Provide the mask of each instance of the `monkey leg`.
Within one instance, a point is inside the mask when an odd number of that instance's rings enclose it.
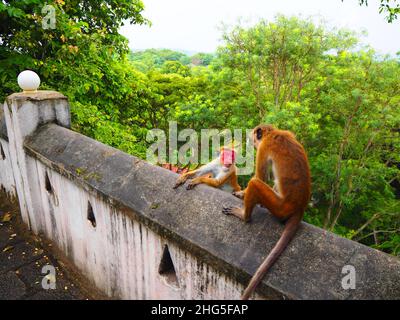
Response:
[[[273,215],[281,219],[287,218],[287,214],[283,208],[282,204],[284,203],[282,199],[274,192],[272,188],[261,180],[257,178],[252,178],[249,183],[245,191],[244,196],[244,209],[236,207],[229,207],[223,208],[223,213],[227,215],[233,215],[247,222],[250,220],[252,212],[256,204],[260,204],[267,208]]]
[[[260,204],[266,208],[276,217],[280,219],[283,219],[287,217],[287,210],[285,210],[285,203],[283,199],[267,184],[261,180],[254,177],[249,183],[251,187],[252,192],[249,191],[250,197],[249,195],[248,203],[246,203],[246,194],[245,197],[245,209],[252,210],[256,204]],[[250,212],[246,214],[252,214]],[[253,197],[250,196],[253,195]]]

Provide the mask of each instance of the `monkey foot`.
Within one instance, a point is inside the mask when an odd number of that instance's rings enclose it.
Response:
[[[240,199],[244,199],[244,191],[242,190],[240,191],[236,191],[232,192],[232,196],[233,195],[238,198]]]
[[[244,209],[237,207],[223,207],[222,213],[226,215],[232,215],[237,217],[245,222],[249,222],[251,217],[245,218],[245,214]]]
[[[226,215],[236,215],[234,216],[242,217],[244,212],[242,211],[244,210],[238,207],[223,207],[222,213]]]

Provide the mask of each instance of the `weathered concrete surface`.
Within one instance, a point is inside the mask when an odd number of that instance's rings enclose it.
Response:
[[[0,138],[0,190],[1,190],[7,193],[11,196],[16,197],[16,187],[12,168],[11,159],[8,141],[4,140],[5,139]]]
[[[20,222],[18,206],[16,203],[11,203],[5,196],[5,194],[0,192],[0,300],[20,300],[25,299],[32,300],[36,299],[45,300],[71,300],[93,298],[82,292],[81,284],[67,274],[66,270],[61,266],[59,261],[40,243],[34,241],[28,230],[25,230]],[[46,265],[51,265],[55,267],[56,273],[55,277],[56,283],[56,289],[50,290],[43,289],[41,284],[43,278],[42,267]]]
[[[0,108],[0,138],[3,138],[4,140],[8,140],[7,129],[6,123],[5,119],[4,110],[1,106]]]
[[[50,122],[55,122],[61,126],[70,128],[70,115],[67,97],[55,91],[44,91],[40,90],[32,93],[14,93],[6,98],[5,107],[9,106],[11,108],[12,104],[15,103],[16,107],[15,111],[22,111],[18,113],[24,118],[20,119],[23,125],[22,132],[26,131],[26,134],[30,134],[38,125]],[[0,107],[0,137],[8,141],[8,135],[4,109]],[[26,110],[19,110],[23,108]]]
[[[8,139],[9,160],[12,170],[12,175],[14,179],[16,192],[20,203],[21,213],[23,219],[26,224],[31,227],[30,219],[40,214],[34,210],[41,210],[36,207],[33,199],[36,186],[31,184],[35,181],[23,148],[23,143],[26,137],[34,132],[41,125],[48,123],[56,123],[61,126],[70,127],[70,112],[67,98],[58,92],[50,91],[38,91],[33,93],[16,93],[7,97],[3,107],[3,111],[0,122],[6,122],[7,136],[4,140]]]
[[[185,188],[172,189],[177,175],[173,173],[145,162],[79,134],[53,124],[48,124],[43,126],[33,135],[25,141],[25,149],[29,155],[86,190],[95,197],[101,197],[105,203],[110,203],[120,212],[124,212],[128,219],[136,220],[192,255],[202,262],[241,284],[246,285],[250,277],[279,238],[283,226],[270,216],[264,209],[258,208],[253,216],[251,223],[246,224],[233,217],[221,215],[222,206],[235,204],[240,206],[240,201],[229,194],[204,186],[198,186],[194,191],[186,191]],[[258,292],[265,298],[317,299],[400,299],[400,260],[357,243],[341,238],[333,234],[307,224],[303,223],[297,235],[279,260],[265,278]],[[344,290],[341,285],[343,265],[354,265],[356,272],[356,290]],[[107,227],[100,225],[109,220],[98,219],[97,228]],[[59,190],[59,195],[65,190]]]

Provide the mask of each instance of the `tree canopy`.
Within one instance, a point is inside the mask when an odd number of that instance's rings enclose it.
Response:
[[[400,255],[400,112],[400,57],[379,56],[370,47],[359,47],[359,34],[343,29],[331,29],[303,18],[279,16],[270,21],[262,20],[250,27],[238,25],[225,29],[222,35],[223,43],[214,54],[200,53],[191,56],[168,49],[129,52],[126,39],[117,32],[126,19],[135,24],[150,23],[142,16],[143,4],[138,0],[112,1],[69,1],[57,0],[49,3],[55,8],[56,29],[44,29],[42,25],[44,1],[39,0],[0,1],[0,64],[1,98],[19,90],[16,83],[17,74],[26,68],[36,71],[42,79],[42,88],[57,90],[67,95],[71,104],[74,130],[144,159],[148,145],[145,139],[148,130],[158,128],[168,131],[168,121],[177,121],[179,128],[190,128],[199,132],[204,128],[227,129],[249,129],[262,122],[271,123],[282,129],[292,130],[307,150],[311,166],[313,185],[312,199],[304,220],[395,255]],[[244,187],[251,176],[240,176],[240,183]]]
[[[306,221],[333,231],[347,237],[395,254],[400,254],[399,170],[400,156],[400,118],[398,112],[400,97],[400,62],[398,58],[377,55],[370,47],[360,49],[358,35],[353,31],[329,29],[323,25],[316,25],[310,20],[293,17],[278,16],[272,21],[262,21],[251,27],[236,26],[225,30],[223,36],[224,42],[207,66],[190,66],[190,73],[182,74],[177,67],[175,71],[165,68],[165,61],[158,65],[138,59],[149,67],[144,69],[152,87],[160,95],[150,105],[156,108],[154,119],[158,119],[157,127],[166,129],[167,122],[160,119],[176,120],[181,128],[192,128],[199,131],[203,128],[232,129],[253,127],[261,122],[272,123],[280,128],[292,130],[306,147],[311,165],[313,181],[313,192],[311,205],[305,216]],[[185,60],[180,54],[178,59],[171,59],[175,68]],[[241,182],[244,186],[250,177],[241,177]],[[158,52],[152,49],[152,56]]]

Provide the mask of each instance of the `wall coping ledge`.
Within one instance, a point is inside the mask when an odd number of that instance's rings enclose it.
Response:
[[[60,93],[56,91],[44,90],[38,90],[34,92],[24,92],[14,93],[10,95],[6,98],[6,101],[10,103],[10,102],[14,100],[19,101],[40,101],[58,99],[63,99],[67,100],[67,97]]]
[[[0,138],[4,139],[5,141],[9,141],[6,122],[5,118],[4,109],[8,105],[10,109],[13,103],[18,111],[28,101],[32,102],[32,103],[37,105],[41,104],[38,109],[39,113],[43,111],[44,104],[40,102],[46,101],[45,104],[50,105],[56,105],[56,101],[64,101],[65,105],[68,105],[68,98],[59,92],[47,90],[38,90],[34,92],[24,92],[14,93],[8,96],[5,101],[3,106],[0,107]],[[69,108],[68,111],[67,118],[63,119],[65,123],[57,123],[66,127],[70,127],[70,119]],[[57,121],[56,119],[52,119],[52,121]]]
[[[90,192],[100,196],[124,213],[144,224],[151,229],[197,257],[201,261],[214,267],[220,272],[245,285],[280,236],[283,226],[262,208],[256,208],[251,222],[246,224],[234,217],[221,214],[222,207],[228,205],[240,205],[240,200],[225,192],[201,185],[188,192],[184,187],[172,189],[177,175],[165,169],[151,164],[56,124],[49,123],[42,126],[32,135],[25,140],[24,147],[28,154]],[[267,298],[279,299],[400,299],[400,260],[387,254],[341,237],[303,222],[297,235],[264,279],[257,292]],[[346,265],[353,265],[356,271],[356,289],[344,290],[341,284],[344,276],[341,269]]]

